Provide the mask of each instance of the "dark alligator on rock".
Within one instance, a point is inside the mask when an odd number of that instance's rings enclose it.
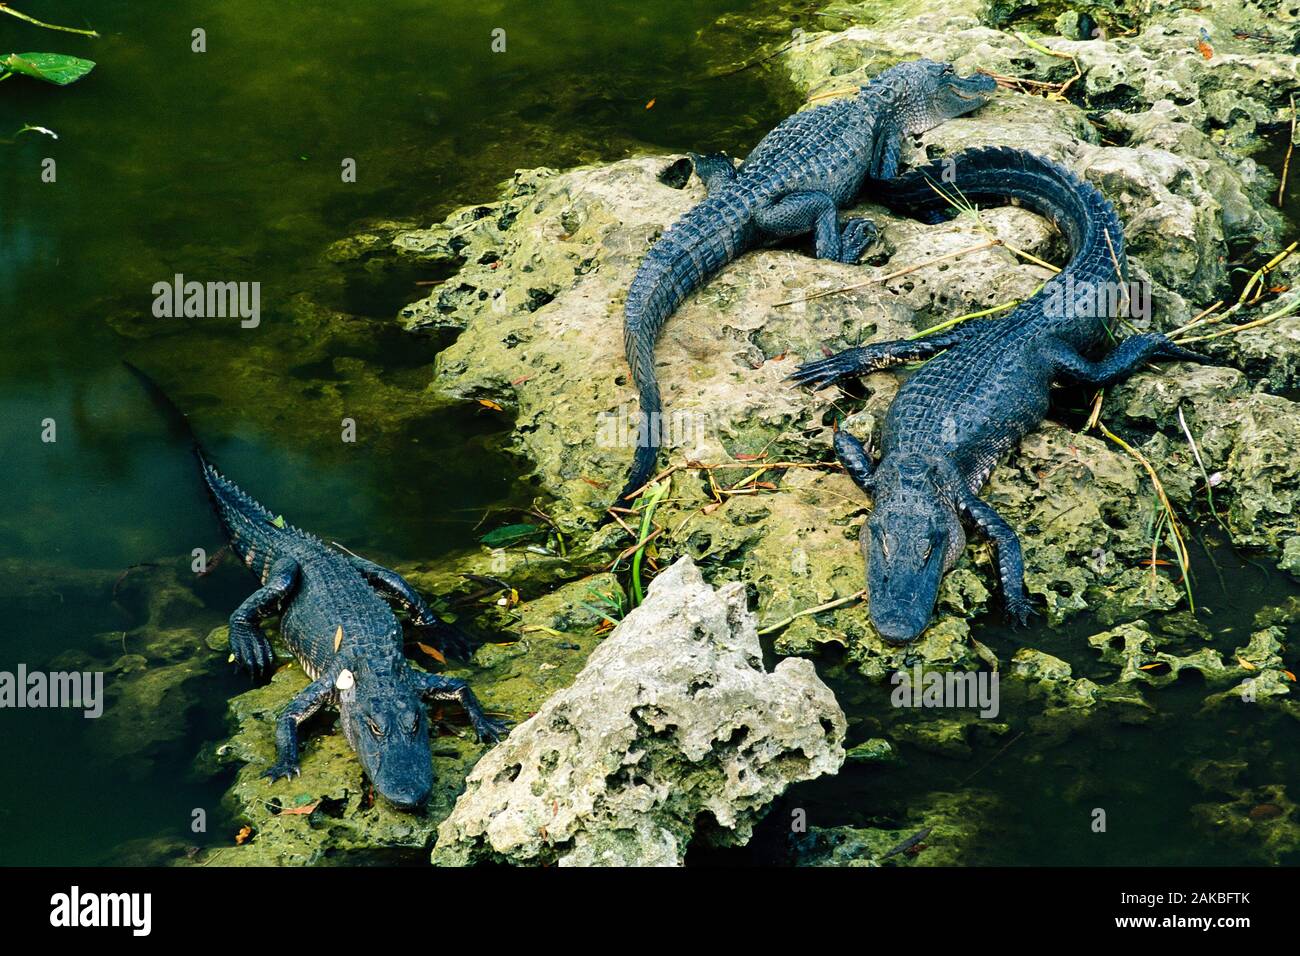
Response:
[[[625,507],[653,475],[660,446],[662,407],[654,366],[654,346],[662,326],[683,300],[742,252],[761,243],[813,233],[816,258],[855,263],[877,235],[873,222],[863,218],[838,222],[838,210],[852,203],[866,180],[891,179],[898,173],[903,137],[919,134],[987,103],[997,83],[990,75],[958,76],[950,65],[919,59],[887,69],[850,98],[837,100],[790,116],[765,136],[737,170],[726,155],[691,156],[697,173],[706,185],[709,195],[662,235],[646,255],[629,289],[625,307],[624,344],[639,398],[637,449],[630,477],[617,502]]]
[[[210,499],[234,554],[261,579],[261,586],[229,618],[229,642],[234,659],[256,676],[273,666],[272,648],[259,626],[262,619],[280,614],[279,633],[312,682],[290,702],[278,719],[276,729],[277,761],[264,775],[274,780],[299,773],[299,725],[326,706],[338,709],[343,731],[378,793],[400,810],[419,810],[432,791],[432,762],[426,701],[455,701],[463,707],[479,740],[498,741],[507,731],[505,723],[489,718],[465,681],[416,670],[403,656],[403,628],[385,598],[401,608],[430,641],[453,653],[464,653],[469,645],[461,631],[441,621],[405,579],[390,569],[326,544],[315,536],[285,523],[220,473],[207,459],[181,414],[154,382],[133,366],[128,366],[141,379],[180,433],[191,440]]]
[[[1152,359],[1209,362],[1157,333],[1132,334],[1100,360],[1090,358],[1111,336],[1111,320],[1123,314],[1129,292],[1123,228],[1113,207],[1098,190],[1055,162],[1008,147],[974,149],[906,174],[880,187],[884,203],[910,215],[940,215],[950,201],[978,203],[1016,201],[1051,219],[1070,242],[1071,258],[1066,268],[1035,295],[1003,317],[965,323],[926,338],[867,344],[800,367],[793,380],[822,389],[841,379],[931,358],[902,384],[885,418],[877,466],[859,440],[840,428],[833,439],[837,456],[856,483],[873,498],[873,510],[859,537],[866,565],[870,616],[881,637],[899,644],[915,639],[931,621],[941,577],[956,563],[965,546],[964,519],[994,541],[1001,584],[1010,618],[1023,625],[1032,611],[1025,584],[1022,551],[1015,531],[978,494],[998,460],[1046,417],[1051,382],[1062,377],[1100,388],[1121,381]]]

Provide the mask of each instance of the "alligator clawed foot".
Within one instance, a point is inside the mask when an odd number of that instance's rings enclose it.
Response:
[[[1207,355],[1184,348],[1170,341],[1165,344],[1160,350],[1160,357],[1177,361],[1183,361],[1206,365],[1215,365],[1224,364],[1223,362]]]
[[[1032,619],[1041,615],[1031,604],[1027,597],[1008,601],[1006,608],[1007,617],[1013,626],[1019,628],[1028,627]]]
[[[262,776],[268,778],[273,782],[282,777],[286,779],[291,779],[295,776],[300,776],[301,772],[300,767],[295,763],[280,762],[276,764],[262,774]]]
[[[473,728],[477,738],[481,743],[495,744],[507,736],[510,730],[510,723],[506,721],[483,716],[473,722]]]
[[[848,219],[843,226],[841,234],[841,254],[838,260],[847,264],[856,264],[864,252],[875,242],[879,235],[879,230],[873,220],[858,217]]]
[[[230,641],[231,651],[237,664],[247,670],[255,678],[260,677],[263,672],[271,669],[273,658],[271,647],[265,637],[259,633],[252,636],[242,636],[232,633]]]
[[[814,391],[824,390],[834,384],[840,379],[852,374],[856,364],[853,354],[859,350],[849,349],[825,359],[803,364],[786,379],[800,386],[810,387]]]

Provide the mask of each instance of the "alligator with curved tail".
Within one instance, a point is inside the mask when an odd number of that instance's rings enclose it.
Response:
[[[400,810],[419,810],[432,791],[432,759],[425,701],[456,701],[463,707],[478,738],[492,743],[506,734],[506,724],[488,717],[465,681],[413,669],[403,654],[403,628],[385,598],[398,605],[433,642],[456,654],[468,649],[468,641],[458,629],[441,621],[405,579],[390,569],[331,546],[273,514],[218,471],[205,456],[182,413],[147,375],[127,363],[170,419],[175,432],[191,441],[211,501],[234,554],[259,577],[262,586],[240,605],[229,619],[229,641],[234,660],[256,676],[272,666],[272,650],[259,625],[264,618],[280,614],[279,633],[312,682],[288,704],[276,723],[277,761],[264,775],[274,780],[299,774],[299,725],[326,706],[338,709],[342,729],[378,793]]]
[[[882,201],[910,215],[940,213],[957,192],[971,202],[1017,201],[1051,219],[1068,239],[1072,255],[1067,267],[1037,294],[1003,317],[965,323],[926,338],[867,344],[800,367],[791,379],[819,389],[845,378],[932,357],[902,384],[887,414],[880,443],[881,460],[876,466],[861,442],[840,428],[833,439],[837,456],[856,483],[873,498],[874,508],[860,535],[872,622],[882,637],[897,644],[913,640],[929,625],[942,576],[954,565],[965,547],[964,519],[994,541],[1001,584],[1010,618],[1023,625],[1032,611],[1025,585],[1022,551],[1014,529],[978,494],[998,460],[1046,417],[1052,380],[1066,378],[1101,388],[1124,379],[1152,359],[1209,362],[1157,333],[1132,334],[1099,361],[1089,357],[1111,337],[1110,321],[1123,311],[1128,281],[1122,226],[1112,205],[1092,186],[1055,162],[1007,147],[969,149],[949,160],[912,171],[882,186]]]
[[[630,286],[625,306],[624,345],[640,402],[637,449],[630,477],[617,502],[622,505],[653,476],[660,445],[661,400],[654,365],[654,347],[661,327],[684,299],[745,250],[765,241],[782,239],[813,232],[816,258],[855,263],[877,235],[875,225],[865,218],[838,222],[838,210],[852,202],[867,179],[891,179],[897,174],[903,137],[919,134],[987,103],[997,82],[985,74],[960,78],[949,65],[921,59],[897,65],[881,73],[855,95],[801,112],[786,119],[764,137],[737,170],[726,155],[692,156],[696,172],[705,183],[709,195],[671,227],[650,249]]]

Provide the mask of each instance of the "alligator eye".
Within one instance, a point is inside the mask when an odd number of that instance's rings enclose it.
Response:
[[[370,730],[375,737],[383,737],[383,730],[375,720],[371,718],[367,718],[367,722]]]

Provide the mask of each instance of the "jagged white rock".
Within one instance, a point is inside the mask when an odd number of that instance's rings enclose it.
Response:
[[[765,670],[754,616],[747,608],[743,583],[710,588],[689,556],[683,557],[656,578],[643,605],[631,612],[597,650],[571,686],[548,699],[542,708],[479,761],[451,815],[440,826],[434,862],[461,865],[484,860],[571,865],[679,865],[699,821],[709,820],[707,837],[718,844],[745,843],[768,804],[792,783],[837,772],[844,759],[845,716],[808,660],[784,659],[770,672]]]

